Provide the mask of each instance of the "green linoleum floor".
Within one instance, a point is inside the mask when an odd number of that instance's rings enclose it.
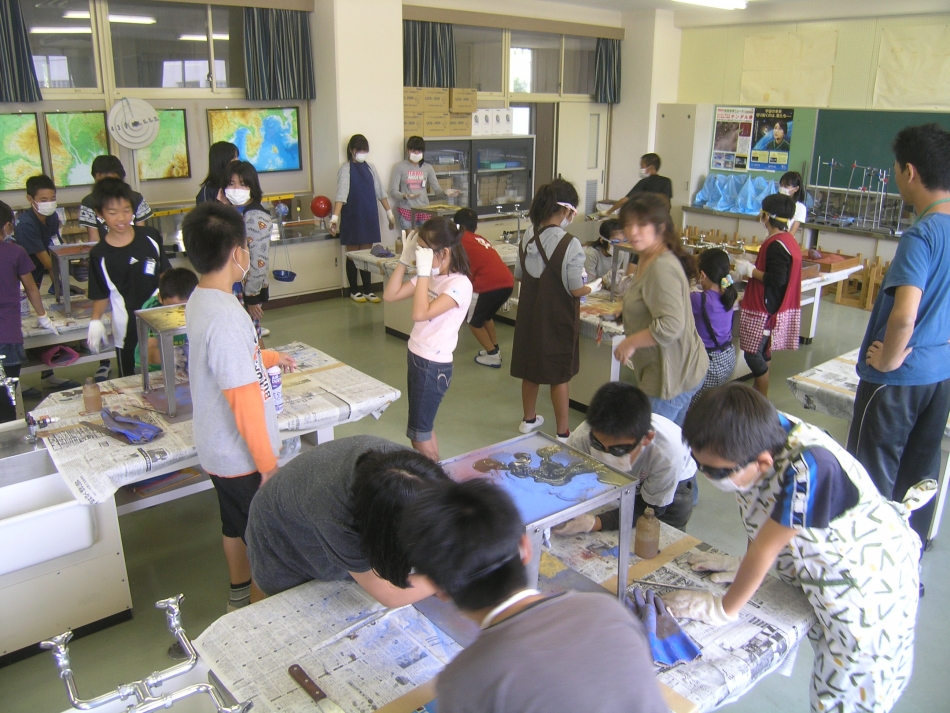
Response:
[[[81,696],[90,697],[169,665],[165,652],[171,641],[161,613],[152,607],[156,600],[183,592],[183,622],[193,637],[224,612],[227,595],[227,573],[221,548],[217,501],[212,490],[120,518],[135,615],[132,620],[72,642],[70,649]],[[404,391],[406,376],[406,343],[383,332],[382,305],[356,304],[347,298],[267,311],[264,322],[272,331],[268,347],[298,339],[314,346],[371,375]],[[443,459],[516,436],[521,415],[520,383],[508,376],[507,365],[494,370],[473,363],[479,345],[464,328],[457,349],[453,381],[435,424]],[[894,710],[898,713],[947,710],[943,667],[950,630],[950,618],[941,613],[950,591],[950,534],[944,532],[922,562],[927,593],[919,609],[914,679]],[[842,444],[848,432],[845,421],[804,410],[785,385],[783,379],[860,345],[869,312],[837,306],[825,298],[815,343],[794,352],[776,352],[772,367],[771,399],[777,407],[825,428]],[[54,713],[67,709],[65,693],[49,654],[42,654],[0,669],[0,709],[5,713]],[[791,679],[773,675],[762,681],[743,699],[722,709],[731,713],[803,713],[808,711],[808,682],[812,656],[809,645],[803,644]],[[736,554],[743,552],[745,540],[734,498],[702,484],[700,501],[686,530],[695,536]],[[407,403],[403,396],[377,420],[369,419],[335,429],[337,437],[369,432],[408,445],[405,435]],[[553,411],[544,388],[537,409],[546,419],[545,431],[552,433]],[[513,328],[498,324],[498,333],[504,358],[510,347]],[[95,368],[88,366],[59,370],[58,375],[78,379],[90,375]],[[572,428],[583,419],[582,413],[571,410]],[[24,388],[38,383],[38,376],[24,378]]]

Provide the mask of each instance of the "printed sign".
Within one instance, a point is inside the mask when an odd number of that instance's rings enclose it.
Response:
[[[792,136],[794,110],[778,108],[756,108],[755,113],[754,130],[755,142],[752,149],[749,165],[750,170],[779,171],[784,172],[788,170]]]

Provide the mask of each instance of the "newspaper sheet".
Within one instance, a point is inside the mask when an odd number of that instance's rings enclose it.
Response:
[[[56,419],[49,429],[41,432],[54,463],[76,498],[94,505],[111,497],[119,487],[174,469],[175,464],[189,465],[197,457],[190,418],[176,418],[172,422],[154,408],[143,396],[140,375],[101,383],[100,387],[105,407],[156,425],[164,431],[158,439],[143,445],[130,445],[101,432],[102,422],[99,413],[84,413],[81,388],[51,394],[32,413],[35,417],[50,416]],[[311,431],[357,420],[371,414],[376,418],[401,395],[399,391],[340,362],[331,356],[297,341],[279,349],[292,353],[302,371],[286,375],[283,384],[284,410],[277,418],[281,431]],[[150,372],[151,384],[162,384],[161,372]],[[179,389],[187,389],[187,381],[178,378]]]
[[[372,711],[433,678],[462,649],[412,607],[386,610],[352,581],[338,582],[311,582],[220,618],[195,640],[196,648],[233,696],[241,701],[252,700],[255,712],[308,713],[318,709],[324,713],[360,713]],[[294,662],[302,667],[330,699],[317,706],[286,673]]]
[[[53,295],[45,294],[42,297],[44,308],[60,335],[70,334],[70,338],[56,341],[57,343],[84,340],[91,317],[92,301],[78,297],[71,298],[71,315],[65,315],[63,305],[58,303]],[[26,347],[31,348],[30,340],[35,337],[50,336],[52,332],[39,326],[36,318],[31,310],[31,316],[22,320],[22,329]],[[102,318],[107,334],[111,333],[111,315],[107,313]]]

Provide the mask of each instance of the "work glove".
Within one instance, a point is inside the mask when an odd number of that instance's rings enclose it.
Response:
[[[145,443],[153,440],[163,432],[161,428],[152,424],[116,413],[107,408],[103,408],[101,412],[103,423],[109,430],[125,436],[133,443]]]
[[[431,277],[434,254],[432,248],[415,247],[416,273],[418,277]]]
[[[724,626],[737,620],[739,616],[731,616],[726,613],[723,607],[723,598],[705,591],[693,590],[680,590],[667,595],[664,602],[669,611],[676,617],[697,620],[715,626]]]
[[[565,537],[579,534],[588,533],[592,531],[596,521],[595,516],[589,513],[585,513],[581,515],[554,527],[551,531],[553,535]]]
[[[661,665],[671,666],[681,662],[691,662],[701,655],[700,648],[681,628],[679,624],[666,608],[662,599],[651,590],[643,591],[638,587],[633,590],[634,599],[625,596],[625,603],[641,621],[647,631],[654,662]]]
[[[593,294],[601,290],[603,285],[603,278],[598,278],[587,284],[590,289],[590,293]]]
[[[411,267],[416,259],[416,252],[418,236],[417,231],[411,231],[407,237],[403,230],[403,249],[399,259],[400,262],[407,267]]]
[[[329,222],[329,230],[331,234],[336,235],[339,230],[339,217],[336,215],[332,215]]]
[[[735,269],[740,278],[747,279],[752,278],[754,266],[751,262],[744,260],[740,260],[735,263]]]
[[[98,353],[102,347],[107,343],[107,338],[105,328],[101,320],[92,319],[89,324],[86,343],[89,350],[93,353]]]
[[[458,189],[451,188],[445,190],[446,196],[453,198],[459,196],[462,192]]]
[[[691,556],[688,561],[693,571],[704,572],[715,572],[711,575],[710,580],[717,583],[732,583],[735,579],[742,558],[711,553],[701,552]]]
[[[52,321],[48,315],[42,315],[37,318],[38,326],[44,329],[51,330],[55,334],[60,334]]]

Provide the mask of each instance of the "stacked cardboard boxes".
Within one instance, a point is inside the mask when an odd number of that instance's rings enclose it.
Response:
[[[472,113],[476,110],[477,98],[476,90],[466,89],[416,88],[404,87],[404,132],[406,136],[417,135],[428,137],[470,136],[473,132]]]

